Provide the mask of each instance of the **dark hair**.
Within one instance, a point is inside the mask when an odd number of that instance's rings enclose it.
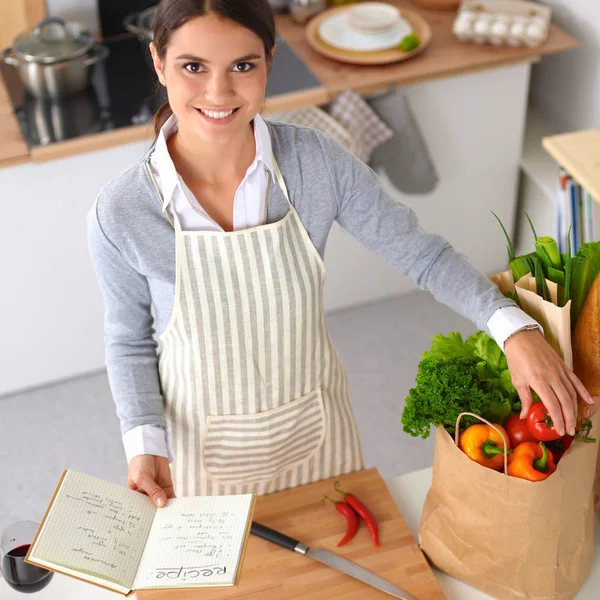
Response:
[[[257,34],[264,43],[267,61],[270,61],[271,54],[276,42],[276,30],[273,12],[268,0],[162,0],[158,6],[153,25],[153,38],[159,57],[163,60],[173,32],[182,26],[190,19],[212,13],[224,18],[234,21]],[[174,113],[167,102],[159,108],[154,118],[154,129],[157,136],[167,119]]]

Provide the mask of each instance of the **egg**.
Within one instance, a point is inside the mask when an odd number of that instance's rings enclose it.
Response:
[[[526,27],[525,34],[525,40],[528,45],[533,46],[537,45],[542,42],[545,36],[545,28],[541,26],[537,23],[531,23]]]
[[[509,24],[507,19],[499,19],[492,23],[490,30],[490,40],[493,44],[498,45],[503,44],[508,36],[509,32]]]
[[[459,17],[455,22],[453,26],[453,32],[459,39],[464,40],[469,38],[472,31],[471,23],[472,23],[470,19],[463,19]]]
[[[510,45],[517,46],[521,44],[524,40],[526,28],[525,22],[517,21],[512,24],[510,28],[508,42]]]
[[[487,18],[481,18],[484,16],[478,18],[475,22],[473,26],[473,30],[476,42],[481,43],[485,42],[490,31],[490,20]]]

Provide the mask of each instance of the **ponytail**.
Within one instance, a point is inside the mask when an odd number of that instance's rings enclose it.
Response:
[[[159,108],[154,117],[154,133],[157,138],[161,129],[166,122],[173,114],[173,112],[168,101]]]

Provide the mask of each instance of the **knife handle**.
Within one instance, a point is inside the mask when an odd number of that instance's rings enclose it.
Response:
[[[304,554],[308,551],[308,547],[296,540],[288,536],[268,527],[253,521],[251,525],[251,534],[290,550]]]

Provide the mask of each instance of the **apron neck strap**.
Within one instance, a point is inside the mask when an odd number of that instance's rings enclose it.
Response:
[[[288,191],[280,169],[274,155],[273,156],[273,165],[276,177],[279,185],[287,201],[291,206],[291,203]]]

